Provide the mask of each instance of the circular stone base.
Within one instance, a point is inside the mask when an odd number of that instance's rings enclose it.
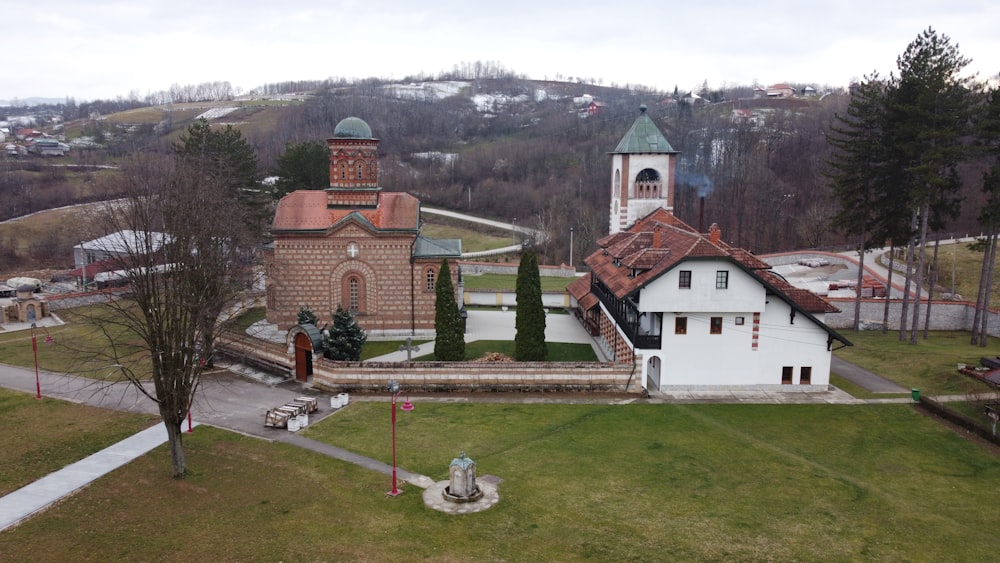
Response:
[[[483,494],[479,500],[470,502],[460,503],[449,502],[443,498],[443,492],[450,482],[446,480],[437,482],[423,491],[423,498],[425,505],[435,510],[451,514],[462,514],[479,512],[490,508],[500,501],[496,485],[483,482],[477,483]]]

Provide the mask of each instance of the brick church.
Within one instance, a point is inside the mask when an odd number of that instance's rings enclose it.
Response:
[[[360,326],[372,336],[398,336],[434,332],[435,285],[442,258],[448,259],[453,278],[458,275],[454,260],[461,255],[461,240],[421,237],[420,201],[410,194],[384,191],[379,184],[378,141],[366,121],[350,116],[337,124],[332,138],[328,139],[330,184],[325,190],[297,190],[283,197],[278,203],[271,229],[274,244],[265,254],[266,272],[267,320],[284,331],[296,325],[299,308],[307,307],[318,315],[322,324],[331,320],[332,313],[339,305],[353,313]]]

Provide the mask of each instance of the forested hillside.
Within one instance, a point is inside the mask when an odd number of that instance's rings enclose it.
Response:
[[[261,178],[270,174],[288,143],[325,140],[344,116],[362,117],[381,141],[381,184],[386,190],[412,192],[426,203],[543,229],[552,234],[538,254],[544,264],[569,261],[569,230],[573,227],[576,263],[608,229],[611,172],[609,155],[644,105],[680,156],[675,214],[695,227],[718,223],[726,240],[759,253],[844,243],[843,238],[829,229],[828,220],[835,211],[823,171],[830,152],[825,138],[835,114],[845,109],[849,97],[843,92],[782,99],[753,99],[750,88],[704,93],[701,99],[684,101],[678,94],[577,83],[529,81],[500,73],[499,77],[396,83],[374,80],[349,83],[274,85],[268,94],[238,100],[132,107],[124,113],[68,119],[60,130],[67,138],[86,137],[90,148],[75,148],[64,160],[0,161],[0,197],[4,202],[4,218],[74,201],[111,196],[90,183],[92,174],[79,181],[38,171],[56,163],[114,164],[117,157],[142,148],[166,149],[193,120],[213,108],[231,108],[207,114],[214,126],[228,124],[240,129],[259,154]],[[964,212],[950,229],[974,231],[979,189],[976,175],[969,171]],[[602,104],[592,115],[586,112],[590,99]]]

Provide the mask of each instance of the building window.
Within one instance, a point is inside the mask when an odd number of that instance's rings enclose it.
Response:
[[[793,370],[793,366],[785,366],[782,368],[782,372],[781,383],[784,384],[792,384]]]
[[[340,178],[342,179],[346,179],[346,164],[342,161],[340,164]]]
[[[811,367],[800,367],[800,384],[811,384]]]
[[[360,309],[360,283],[357,277],[351,277],[348,282],[349,286],[349,311],[356,314]]]
[[[735,316],[734,324],[738,326],[741,326],[745,324],[745,318],[741,316],[737,316],[736,318]]]
[[[691,289],[691,277],[692,271],[683,270],[679,272],[679,289]]]
[[[363,165],[359,164],[358,163],[357,170],[357,179],[360,180],[363,178]]]
[[[723,317],[711,317],[710,322],[710,334],[722,334],[722,325]]]
[[[687,333],[687,317],[675,317],[675,334],[683,335]]]
[[[435,291],[435,273],[434,269],[427,269],[425,276],[426,281],[425,290],[429,292]]]
[[[729,272],[725,270],[717,271],[716,278],[716,289],[728,289],[728,277]]]

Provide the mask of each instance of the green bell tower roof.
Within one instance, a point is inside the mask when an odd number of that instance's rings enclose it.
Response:
[[[672,154],[678,153],[671,146],[656,126],[652,119],[646,113],[647,107],[641,104],[639,116],[618,144],[611,154],[630,154],[639,153]]]

